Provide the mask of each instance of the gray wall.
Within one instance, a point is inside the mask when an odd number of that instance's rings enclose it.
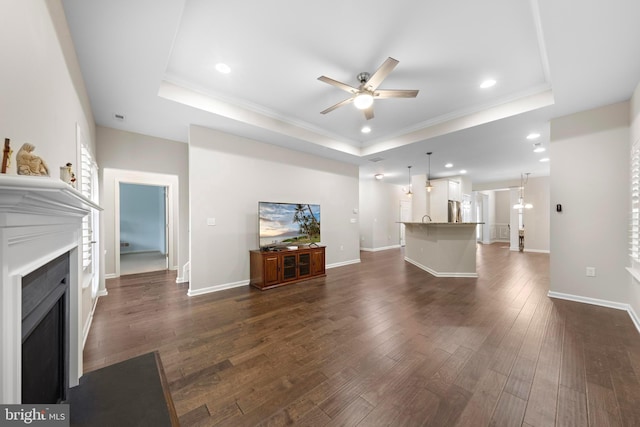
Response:
[[[626,302],[629,277],[625,269],[628,261],[629,187],[629,102],[624,102],[555,119],[551,123],[551,177],[550,181],[551,205],[562,204],[563,213],[551,212],[551,224],[550,291],[606,301]],[[586,267],[596,267],[596,277],[586,277]]]
[[[361,178],[360,183],[360,245],[363,250],[374,250],[398,246],[400,242],[400,204],[401,200],[411,201],[402,190],[402,186],[394,185],[369,178]]]
[[[177,265],[169,267],[178,269],[178,276],[182,274],[181,269],[189,260],[188,229],[189,208],[188,159],[188,145],[184,143],[128,132],[106,127],[96,126],[97,146],[97,161],[100,166],[101,198],[101,204],[105,210],[103,214],[102,250],[106,251],[105,260],[105,274],[110,275],[115,273],[114,245],[113,238],[115,225],[114,204],[114,180],[104,180],[104,169],[112,169],[170,175],[178,177],[179,187],[179,222],[177,240],[174,245],[177,252]]]
[[[95,154],[94,121],[61,3],[57,0],[39,1],[6,0],[1,5],[0,46],[2,61],[0,68],[0,137],[3,145],[5,138],[9,138],[14,152],[9,174],[16,174],[15,156],[22,144],[29,142],[36,146],[35,153],[47,162],[52,178],[59,178],[59,167],[69,162],[79,165],[79,147],[76,140],[76,123],[80,128],[91,152]],[[82,289],[81,302],[81,326],[87,323],[94,301],[91,294],[91,287]]]
[[[510,204],[510,195],[508,189],[503,191],[495,191],[495,212],[494,223],[503,224],[508,224],[510,220],[510,210],[513,208]]]
[[[329,266],[359,262],[358,215],[353,212],[359,206],[357,166],[329,160],[197,126],[191,125],[189,140],[189,170],[191,226],[191,268],[190,295],[245,284],[249,278],[249,251],[258,247],[258,201],[270,201],[320,204],[322,213],[321,243],[326,245],[326,262]],[[215,218],[216,226],[208,226],[206,218]]]

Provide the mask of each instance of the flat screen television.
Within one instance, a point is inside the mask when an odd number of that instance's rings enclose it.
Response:
[[[321,228],[320,205],[314,204],[281,203],[269,202],[259,202],[259,248],[268,248],[311,244],[320,242],[321,236],[320,232]]]

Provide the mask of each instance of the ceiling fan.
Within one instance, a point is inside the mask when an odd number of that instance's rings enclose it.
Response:
[[[317,79],[350,93],[351,97],[332,106],[321,112],[321,114],[326,114],[344,105],[352,103],[359,109],[363,110],[367,120],[374,118],[373,105],[374,99],[398,98],[415,98],[419,91],[417,90],[403,90],[377,89],[383,81],[397,65],[400,62],[390,57],[371,75],[367,72],[358,73],[357,78],[360,84],[357,88],[330,78],[325,76],[321,76]]]

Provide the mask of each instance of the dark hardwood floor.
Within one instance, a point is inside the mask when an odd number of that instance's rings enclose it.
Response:
[[[436,278],[403,261],[401,250],[361,254],[363,263],[327,270],[327,277],[261,292],[248,286],[196,297],[186,297],[187,285],[175,285],[175,275],[169,272],[147,273],[107,281],[109,296],[100,298],[84,353],[86,372],[153,350],[159,350],[182,426],[228,425],[379,426],[640,426],[640,336],[626,312],[549,298],[549,255],[511,252],[500,244],[478,246],[478,279]]]

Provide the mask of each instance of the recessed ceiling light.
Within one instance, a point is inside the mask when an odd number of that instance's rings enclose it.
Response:
[[[384,174],[380,173],[376,174],[374,176],[376,180],[382,180],[384,178]]]
[[[452,163],[449,163],[445,164],[446,169],[447,168],[449,168],[453,167],[453,164]]]
[[[496,80],[492,79],[487,79],[481,83],[480,88],[484,89],[492,87],[496,85]]]
[[[466,174],[467,172],[467,170],[463,169],[458,172],[461,174]]]
[[[529,140],[533,140],[539,138],[541,135],[538,133],[531,133],[525,137]]]
[[[546,148],[542,146],[538,143],[539,144],[534,144],[535,147],[533,151],[536,153],[540,153],[546,151]]]
[[[361,128],[361,132],[367,134],[371,132],[371,128],[368,126],[364,126]]]
[[[550,160],[550,158],[543,158],[538,161],[542,162],[549,162]]]
[[[218,63],[215,67],[217,71],[221,73],[226,74],[230,73],[231,71],[230,67],[226,64],[222,63]]]

